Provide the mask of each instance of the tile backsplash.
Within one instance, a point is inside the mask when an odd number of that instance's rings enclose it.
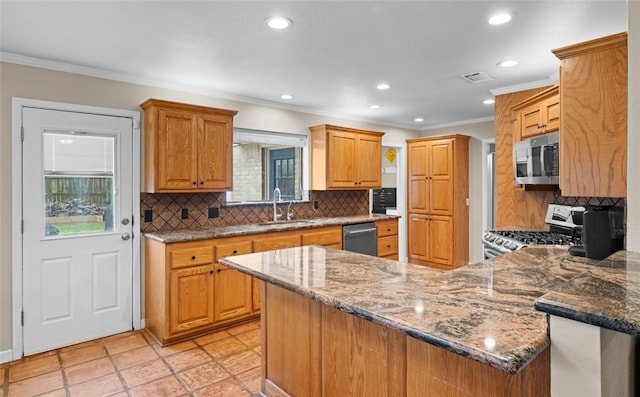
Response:
[[[141,193],[141,210],[140,219],[142,232],[152,232],[202,228],[218,226],[228,226],[263,222],[272,220],[273,210],[271,203],[226,205],[225,193]],[[369,213],[369,190],[347,190],[345,191],[311,191],[309,201],[294,203],[291,208],[295,219],[304,219],[324,217],[335,217],[357,215],[365,215]],[[277,205],[285,216],[289,202],[283,202]],[[151,217],[151,221],[145,221],[145,210]],[[213,215],[218,217],[209,217],[210,208]],[[314,200],[319,205],[314,210]]]

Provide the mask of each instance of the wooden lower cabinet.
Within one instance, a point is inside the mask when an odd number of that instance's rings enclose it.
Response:
[[[388,219],[386,220],[376,221],[377,245],[377,256],[392,260],[398,260],[398,219]]]
[[[409,251],[409,255],[412,263],[422,264],[445,269],[451,269],[454,255],[453,250],[453,235],[454,231],[452,223],[452,217],[448,216],[425,215],[421,214],[409,214],[408,234],[410,243],[408,247]]]
[[[217,263],[215,263],[214,313],[215,321],[220,322],[232,320],[245,317],[253,312],[252,295],[253,291],[252,286],[252,277]],[[216,258],[216,262],[221,258],[228,256],[252,253],[252,242],[250,238],[242,237],[237,238],[231,238],[212,240],[215,244]]]
[[[319,245],[342,249],[342,226],[329,226],[280,232],[270,232],[254,235],[165,244],[146,237],[145,243],[145,326],[161,344],[172,343],[258,316],[261,309],[261,281],[219,264],[218,260],[228,256],[308,245]]]
[[[265,306],[262,320],[264,393],[269,397],[370,396],[393,397],[397,396],[498,397],[550,397],[550,356],[548,348],[517,374],[512,375],[374,323],[312,300],[277,286],[263,283]]]
[[[195,328],[209,326],[214,323],[214,310],[213,306],[214,290],[213,264],[208,265],[189,267],[170,271],[170,289],[169,294],[171,298],[169,314],[169,333],[180,333]]]

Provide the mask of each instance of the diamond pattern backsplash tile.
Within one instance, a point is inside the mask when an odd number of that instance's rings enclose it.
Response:
[[[265,222],[272,220],[273,214],[272,203],[237,205],[226,205],[225,193],[141,193],[141,232],[151,232],[205,228],[209,227],[238,225]],[[308,202],[296,202],[290,207],[295,219],[305,219],[327,217],[337,217],[357,215],[365,215],[369,213],[369,190],[352,190],[348,191],[312,191]],[[284,202],[277,205],[278,213],[286,214],[289,202]],[[153,210],[152,222],[144,222],[144,210]],[[217,218],[208,218],[209,208],[218,208],[219,213]],[[188,209],[188,219],[182,219],[182,209]],[[313,208],[313,201],[318,201],[318,210]]]

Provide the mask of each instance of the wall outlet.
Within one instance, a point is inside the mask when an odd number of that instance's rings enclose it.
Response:
[[[219,216],[219,208],[217,207],[211,207],[209,208],[208,209],[208,217],[209,219],[214,218],[218,218]]]
[[[181,211],[181,219],[188,219],[188,214],[189,212],[187,208],[183,208]]]
[[[148,210],[144,210],[144,222],[152,222],[153,220],[153,210],[149,209]]]
[[[317,200],[314,200],[313,203],[313,209],[316,210],[319,208],[319,204]]]

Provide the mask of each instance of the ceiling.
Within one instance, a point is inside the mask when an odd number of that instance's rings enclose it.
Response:
[[[559,62],[550,51],[556,48],[627,30],[627,0],[589,1],[305,1],[274,2],[270,1],[114,1],[42,2],[2,0],[0,4],[0,55],[2,60],[207,94],[212,96],[266,104],[417,130],[458,123],[487,120],[493,117],[493,105],[482,104],[493,94],[555,83]],[[282,32],[266,27],[265,17],[284,15],[293,21],[293,27]],[[509,23],[497,26],[488,25],[487,19],[500,10],[514,15]],[[471,84],[459,76],[483,71],[494,80]],[[518,66],[500,69],[496,63],[510,59],[518,60]],[[379,82],[391,83],[391,89],[382,91],[375,89]],[[294,96],[291,100],[280,99],[285,92]],[[372,104],[380,105],[380,109],[369,109]]]

